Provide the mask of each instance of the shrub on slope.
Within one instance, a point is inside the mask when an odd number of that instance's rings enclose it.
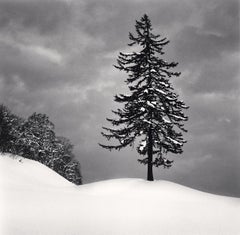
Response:
[[[0,109],[0,152],[5,153],[10,153],[19,155],[29,159],[36,160],[49,167],[70,181],[78,185],[82,183],[79,163],[74,159],[75,157],[73,153],[73,146],[67,138],[55,136],[54,125],[49,119],[46,114],[34,113],[26,120],[18,117],[10,112],[8,108],[1,104]]]

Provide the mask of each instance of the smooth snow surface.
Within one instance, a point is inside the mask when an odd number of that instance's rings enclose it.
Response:
[[[11,159],[7,154],[0,157],[0,162],[1,216],[0,220],[1,226],[0,234],[7,235],[113,235],[211,235],[219,234],[224,235],[235,235],[240,234],[240,199],[220,196],[205,193],[165,181],[148,182],[140,179],[125,179],[111,180],[80,186],[76,186],[68,182],[51,170],[37,162],[17,157]]]

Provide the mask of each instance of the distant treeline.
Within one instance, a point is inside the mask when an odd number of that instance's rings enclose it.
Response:
[[[38,113],[34,113],[25,120],[12,113],[5,105],[1,104],[0,107],[0,152],[5,153],[11,153],[30,159],[35,160],[49,167],[68,180],[78,185],[82,183],[79,162],[74,159],[73,146],[70,141],[70,140],[64,137],[56,136],[54,129],[54,125],[45,114]]]

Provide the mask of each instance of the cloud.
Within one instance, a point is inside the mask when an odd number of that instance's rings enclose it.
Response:
[[[53,1],[44,0],[42,1],[0,1],[0,26],[3,30],[3,28],[15,27],[19,30],[35,30],[41,34],[46,34],[53,33],[63,27],[64,23],[68,22],[70,18],[70,11],[69,6],[66,2],[53,0]]]
[[[21,49],[29,51],[31,53],[33,53],[39,55],[48,60],[51,62],[58,64],[61,64],[63,60],[63,58],[60,53],[55,50],[47,48],[37,45],[38,46],[33,45],[29,45],[31,46],[23,47]]]
[[[17,75],[24,83],[29,90],[29,91],[39,89],[51,85],[58,83],[64,79],[63,75],[64,71],[60,68],[55,66],[59,66],[55,63],[48,63],[53,61],[53,57],[52,53],[50,58],[49,56],[49,50],[46,56],[46,49],[44,55],[39,53],[41,47],[28,47],[8,44],[4,44],[2,41],[0,48],[0,52],[1,56],[0,61],[0,73],[5,81],[7,85],[14,85],[14,76]],[[56,55],[54,58],[54,62],[56,62]]]
[[[204,20],[203,25],[205,29],[205,31],[208,31],[217,35],[225,37],[227,39],[227,43],[231,46],[235,46],[238,45],[239,41],[239,2],[235,0],[231,0],[226,2],[221,0],[210,9],[207,10],[203,15]]]

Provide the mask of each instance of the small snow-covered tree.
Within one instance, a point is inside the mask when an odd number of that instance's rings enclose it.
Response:
[[[108,139],[115,138],[118,143],[111,145],[99,144],[104,148],[111,150],[114,149],[119,150],[127,146],[133,146],[135,141],[138,141],[137,150],[140,155],[148,156],[138,160],[141,163],[148,165],[147,179],[152,182],[153,178],[152,166],[157,166],[170,167],[173,161],[166,159],[166,153],[170,152],[175,154],[179,154],[183,152],[182,148],[184,143],[186,142],[183,138],[182,132],[187,132],[182,123],[188,119],[184,114],[183,110],[189,108],[178,97],[169,81],[170,77],[179,76],[179,72],[170,71],[179,64],[175,62],[168,62],[161,58],[164,53],[162,48],[170,42],[166,39],[152,33],[152,26],[149,18],[146,14],[138,21],[136,21],[136,36],[130,33],[128,38],[132,41],[128,45],[140,50],[139,52],[125,53],[120,53],[117,62],[116,68],[127,73],[128,77],[125,81],[130,91],[130,95],[121,94],[115,96],[115,101],[123,104],[124,107],[112,112],[119,117],[115,119],[107,119],[114,126],[120,126],[116,129],[102,127],[105,131],[101,134]]]
[[[34,113],[25,120],[12,113],[7,107],[0,103],[0,152],[17,154],[26,158],[32,159],[40,162],[47,166],[73,183],[78,185],[82,183],[82,179],[80,169],[80,163],[75,158],[73,151],[73,146],[68,138],[56,136],[54,129],[54,124],[51,122],[46,114]]]
[[[79,162],[75,160],[75,156],[73,153],[73,146],[70,141],[70,140],[64,137],[61,137],[57,136],[55,142],[55,146],[57,146],[57,158],[52,158],[53,162],[52,169],[54,170],[67,179],[71,182],[77,184],[77,185],[82,184],[82,178],[80,170],[80,164]]]
[[[65,168],[65,175],[64,177],[71,182],[76,184],[77,185],[83,184],[82,183],[82,177],[80,171],[80,165],[77,161],[73,160],[67,164]]]
[[[21,155],[27,158],[33,159],[45,164],[45,165],[49,165],[48,163],[54,152],[54,139],[55,141],[54,125],[45,114],[37,113],[33,113],[20,127],[19,132],[18,130],[19,135],[17,137],[17,144],[21,150]]]

